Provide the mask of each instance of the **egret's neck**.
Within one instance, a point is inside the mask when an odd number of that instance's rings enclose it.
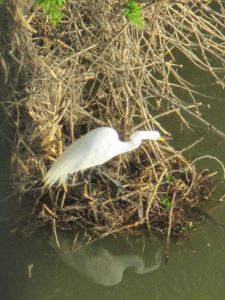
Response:
[[[130,141],[125,142],[121,142],[120,149],[120,153],[128,152],[138,148],[143,140],[158,140],[160,137],[159,133],[156,131],[135,131],[130,137]]]
[[[132,138],[132,137],[131,135],[130,141],[121,142],[120,146],[120,150],[119,154],[120,154],[131,151],[137,149],[140,145],[142,141],[142,139],[138,138]]]

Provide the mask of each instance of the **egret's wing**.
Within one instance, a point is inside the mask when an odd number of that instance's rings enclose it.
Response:
[[[68,175],[78,171],[81,171],[97,165],[100,165],[107,161],[119,153],[118,148],[118,144],[119,142],[117,133],[113,129],[109,128],[99,128],[91,131],[68,147],[62,155],[58,158],[56,160],[46,175],[44,180],[46,185],[52,186],[54,183],[59,182],[61,183],[66,182]]]
[[[67,181],[68,175],[75,172],[83,169],[85,169],[84,165],[88,165],[86,160],[88,156],[89,154],[90,156],[90,148],[88,148],[83,138],[81,138],[74,143],[69,146],[61,156],[57,158],[50,169],[47,173],[44,180],[46,185],[47,185],[51,186],[57,182],[58,182],[62,183]],[[82,166],[84,167],[81,169],[81,165]]]

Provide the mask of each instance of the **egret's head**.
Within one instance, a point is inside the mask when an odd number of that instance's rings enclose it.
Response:
[[[151,140],[156,140],[165,142],[167,138],[162,136],[161,135],[158,131],[149,131],[149,135]]]
[[[152,140],[159,140],[163,139],[158,131],[147,131],[149,136],[149,139]]]
[[[135,132],[131,135],[131,139],[136,140],[163,140],[163,139],[158,131],[137,131]]]

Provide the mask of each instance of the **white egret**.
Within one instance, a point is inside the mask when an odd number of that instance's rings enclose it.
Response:
[[[143,140],[163,140],[158,131],[137,131],[130,135],[130,141],[120,141],[117,131],[109,127],[101,127],[92,130],[71,144],[55,161],[47,173],[44,179],[45,185],[51,187],[56,183],[63,184],[67,181],[69,175],[79,171],[83,171],[94,166],[101,165],[118,155],[138,148]]]

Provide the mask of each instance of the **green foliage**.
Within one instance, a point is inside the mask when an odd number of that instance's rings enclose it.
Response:
[[[36,3],[42,7],[46,15],[49,16],[50,19],[53,24],[53,25],[57,25],[60,21],[62,17],[62,9],[64,5],[66,2],[66,0],[36,0]]]
[[[171,208],[171,199],[166,195],[164,195],[160,200],[160,201],[167,211],[168,210]]]
[[[165,175],[164,179],[165,177],[165,182],[168,183],[173,183],[175,179],[175,177],[171,175]]]
[[[5,2],[5,0],[0,0],[0,5],[3,5]]]
[[[134,24],[139,28],[142,28],[143,26],[143,21],[141,13],[142,13],[142,9],[139,4],[138,4],[136,0],[130,0],[126,3],[126,7],[124,13],[127,18],[129,21],[130,22]]]
[[[192,229],[193,227],[193,221],[188,221],[187,225],[188,229]]]
[[[194,224],[192,220],[188,221],[187,222],[181,229],[181,232],[187,232],[193,229],[194,228]]]

